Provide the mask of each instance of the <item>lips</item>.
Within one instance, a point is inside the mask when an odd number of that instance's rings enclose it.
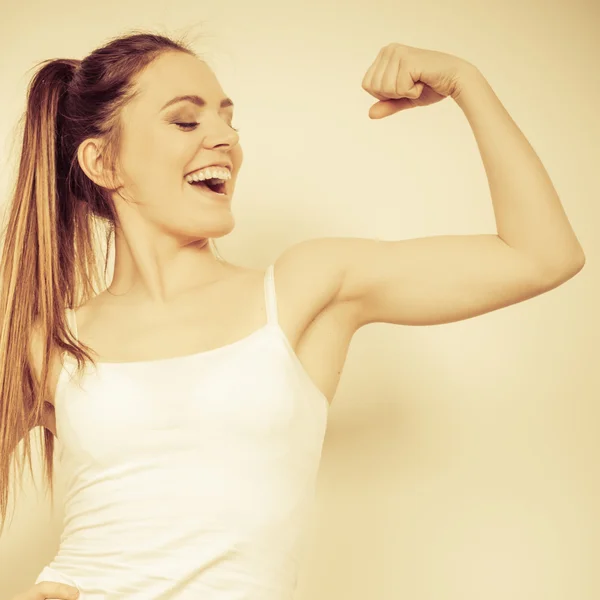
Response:
[[[225,162],[219,162],[197,167],[183,176],[187,177],[192,174],[203,169],[213,167],[220,167],[228,169],[231,174],[232,170],[232,164],[228,162],[224,161]]]

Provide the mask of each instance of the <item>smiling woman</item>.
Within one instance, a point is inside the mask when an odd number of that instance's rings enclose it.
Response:
[[[233,121],[233,103],[208,65],[182,43],[151,33],[115,38],[83,59],[46,60],[36,71],[28,90],[22,154],[0,264],[0,514],[4,526],[13,456],[22,476],[24,457],[31,459],[29,431],[44,426],[45,480],[52,485],[54,439],[61,440],[61,466],[67,483],[64,528],[57,553],[21,600],[67,597],[49,582],[76,587],[84,600],[118,598],[222,600],[226,597],[280,600],[295,594],[303,533],[314,496],[328,415],[354,332],[368,323],[432,325],[474,317],[540,295],[579,273],[586,259],[539,160],[477,71],[448,55],[392,44],[382,48],[364,80],[363,88],[380,101],[368,113],[375,119],[453,97],[472,125],[489,178],[499,234],[434,237],[383,242],[361,238],[322,238],[302,241],[288,248],[262,271],[225,262],[211,244],[235,229],[231,203],[244,157]],[[111,246],[100,258],[93,238],[99,221],[114,242],[114,275],[105,290],[95,266],[101,257],[106,267]],[[24,439],[24,452],[14,452]]]
[[[32,593],[63,597],[48,581],[68,583],[88,599],[135,593],[146,598],[165,597],[178,588],[189,597],[210,598],[222,581],[247,596],[279,598],[287,596],[295,581],[296,544],[306,502],[310,497],[325,428],[326,402],[303,369],[278,321],[273,268],[264,273],[226,263],[210,243],[234,229],[231,201],[243,156],[233,118],[233,104],[206,63],[179,42],[152,33],[116,38],[82,60],[45,60],[29,85],[22,157],[2,258],[2,371],[11,375],[1,379],[0,483],[2,520],[5,524],[11,457],[22,439],[25,454],[15,456],[22,475],[23,457],[31,458],[29,430],[44,426],[46,478],[52,487],[54,435],[63,441],[63,468],[73,470],[62,543],[51,563],[41,572]],[[114,239],[115,262],[112,282],[102,293],[102,275],[90,269],[97,261],[93,232],[99,220]],[[303,406],[291,428],[280,403]],[[220,440],[208,454],[204,445],[220,430]],[[150,464],[142,457],[151,439],[154,447]],[[159,395],[178,396],[177,411]],[[165,391],[166,382],[181,381],[182,389]],[[125,561],[127,572],[110,566]],[[224,552],[232,555],[228,561],[217,560]],[[170,436],[168,422],[179,433]],[[301,405],[299,395],[312,401]]]

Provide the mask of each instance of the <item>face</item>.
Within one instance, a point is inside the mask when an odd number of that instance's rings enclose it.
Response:
[[[231,200],[243,156],[233,118],[233,108],[215,76],[206,63],[195,57],[181,52],[169,52],[156,59],[137,79],[139,95],[126,106],[122,114],[123,139],[119,157],[120,179],[124,187],[120,192],[133,204],[126,205],[117,193],[113,196],[120,220],[124,222],[133,210],[157,230],[181,238],[187,242],[208,237],[218,238],[230,232],[235,224],[231,209]],[[225,183],[226,196],[218,196],[203,187],[192,185],[186,181],[186,176],[199,168],[223,161],[231,165],[231,179]],[[177,96],[199,96],[198,104],[185,99],[165,106]]]

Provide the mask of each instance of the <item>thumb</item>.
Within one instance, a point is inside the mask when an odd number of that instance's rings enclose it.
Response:
[[[394,99],[379,101],[370,107],[369,116],[372,119],[381,119],[403,110],[414,107],[415,104],[411,98],[401,98],[399,99]]]

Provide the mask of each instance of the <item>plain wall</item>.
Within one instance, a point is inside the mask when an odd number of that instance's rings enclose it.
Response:
[[[45,58],[81,58],[111,37],[137,27],[177,34],[195,24],[199,48],[234,101],[245,157],[233,203],[237,227],[217,244],[226,260],[250,267],[266,267],[290,244],[313,237],[349,236],[392,240],[434,235],[496,233],[494,215],[484,170],[468,121],[452,99],[377,121],[368,119],[368,108],[377,101],[362,89],[361,80],[382,46],[395,42],[456,54],[472,62],[481,70],[547,167],[588,259],[583,271],[563,286],[526,302],[458,323],[426,327],[373,324],[356,333],[329,417],[310,541],[300,580],[299,600],[596,600],[600,595],[600,475],[598,346],[600,326],[598,159],[600,82],[598,69],[600,9],[595,1],[548,2],[537,0],[422,2],[331,0],[289,2],[229,0],[225,2],[113,0],[99,2],[4,0],[0,25],[2,202],[6,201],[13,174],[12,136],[34,65]],[[28,478],[18,496],[13,522],[0,541],[0,599],[27,589],[58,548],[62,511],[60,487],[53,514],[47,500]]]

